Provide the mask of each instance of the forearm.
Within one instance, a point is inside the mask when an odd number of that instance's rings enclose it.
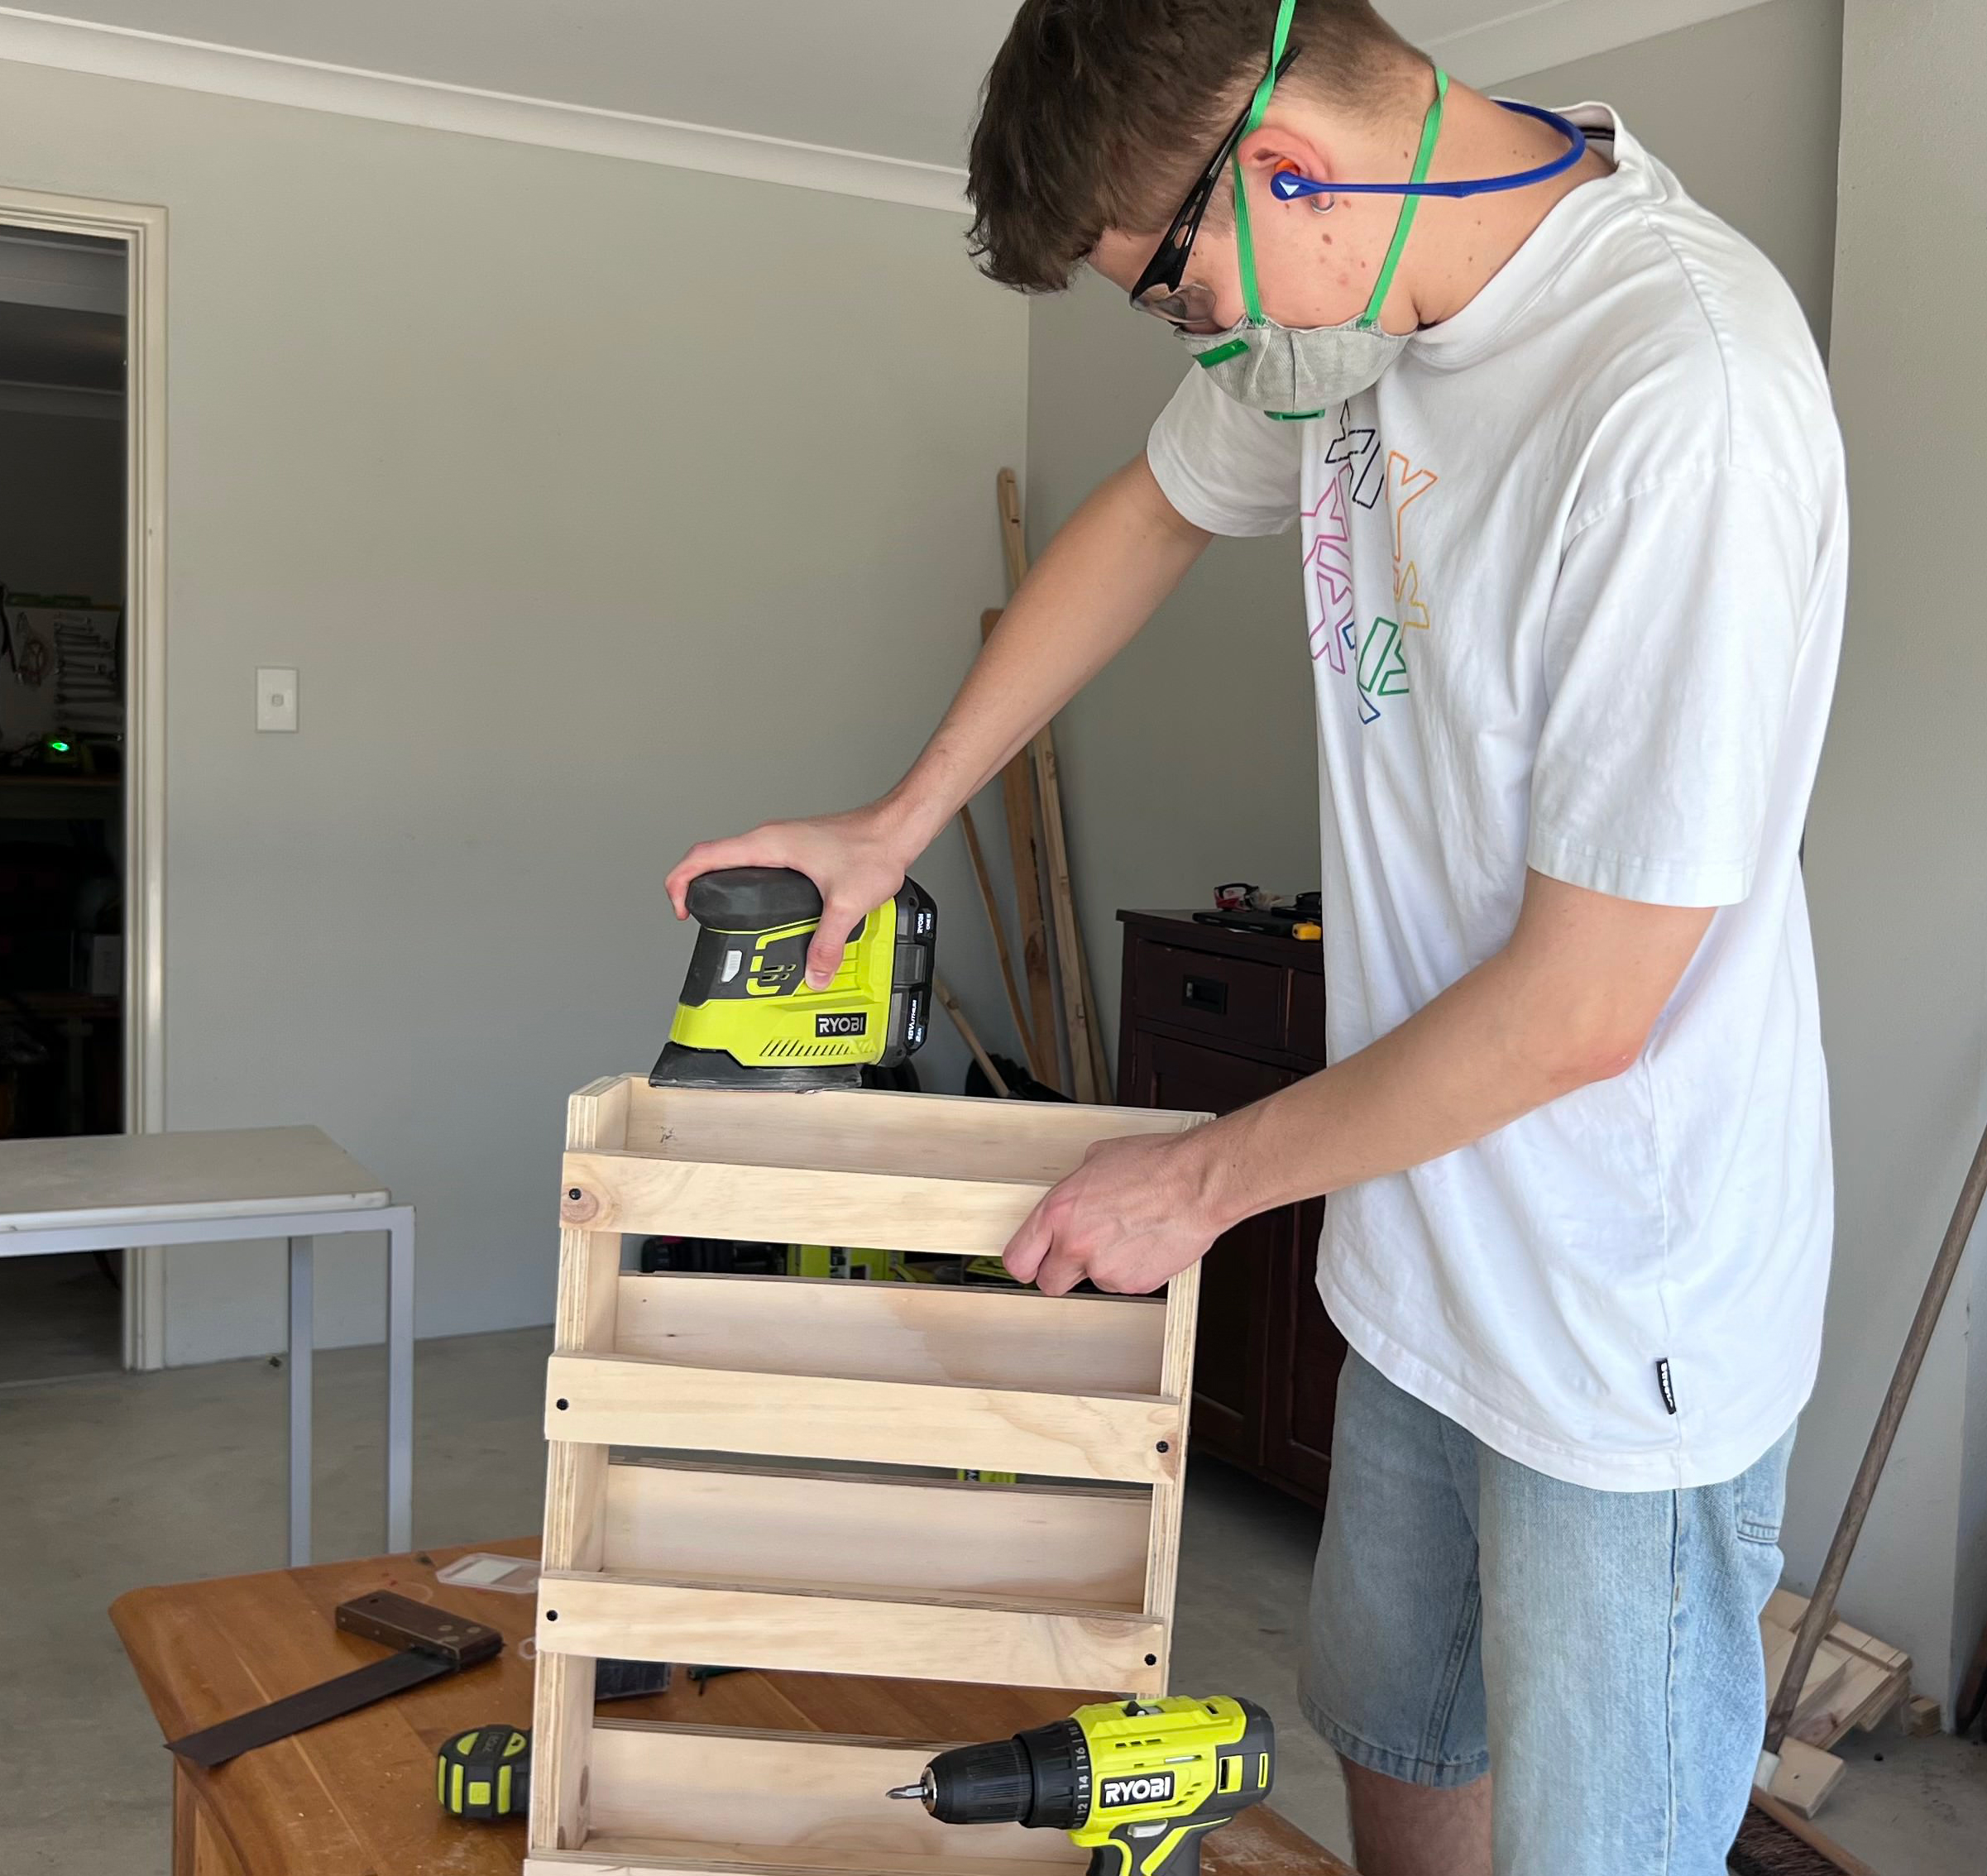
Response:
[[[937,730],[912,768],[885,801],[903,822],[906,843],[919,849],[1140,629],[1197,558],[1211,537],[1180,518],[1161,491],[1142,455],[1099,486],[1058,532],[1010,602]]]
[[[1424,1163],[1475,1141],[1594,1078],[1583,1061],[1553,1059],[1514,1004],[1502,954],[1463,978],[1398,1027],[1343,1061],[1195,1132],[1196,1169],[1213,1221],[1223,1231],[1247,1216]]]
[[[1630,1068],[1710,926],[1712,909],[1643,906],[1587,892],[1532,873],[1511,940],[1394,1030],[1333,1068],[1192,1134],[1193,1175],[1218,1230],[1265,1209],[1421,1165],[1477,1141],[1554,1099]]]

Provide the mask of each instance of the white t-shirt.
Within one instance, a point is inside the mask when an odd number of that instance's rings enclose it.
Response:
[[[1179,513],[1213,533],[1266,535],[1300,519],[1321,771],[1328,1060],[1341,1060],[1400,1024],[1508,941],[1530,869],[1631,901],[1721,909],[1635,1067],[1551,1103],[1468,1147],[1334,1194],[1327,1207],[1318,1283],[1348,1342],[1395,1382],[1508,1456],[1563,1481],[1614,1491],[1685,1487],[1734,1477],[1786,1431],[1810,1391],[1818,1357],[1833,1215],[1827,1100],[1798,845],[1835,677],[1845,601],[1847,531],[1843,459],[1823,369],[1797,302],[1764,257],[1692,200],[1602,106],[1569,112],[1617,165],[1559,201],[1521,250],[1456,318],[1419,334],[1379,386],[1318,419],[1280,424],[1240,405],[1196,366],[1151,431],[1149,464]]]

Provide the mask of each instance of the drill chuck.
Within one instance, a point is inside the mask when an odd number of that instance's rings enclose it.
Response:
[[[951,1749],[932,1759],[920,1784],[896,1788],[891,1797],[921,1799],[932,1816],[948,1824],[1017,1823],[1030,1826],[1075,1830],[1088,1813],[1089,1792],[1089,1754],[1080,1727],[1070,1720],[1020,1732],[1011,1738]]]

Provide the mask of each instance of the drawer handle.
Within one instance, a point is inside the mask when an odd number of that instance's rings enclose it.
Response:
[[[1181,1001],[1186,1007],[1214,1015],[1226,1014],[1228,986],[1223,981],[1187,975],[1182,981]]]

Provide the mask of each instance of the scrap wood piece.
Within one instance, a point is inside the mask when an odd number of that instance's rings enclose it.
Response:
[[[1790,1735],[1782,1744],[1779,1763],[1769,1787],[1769,1795],[1806,1819],[1813,1817],[1846,1768],[1845,1761]]]
[[[1002,769],[1003,805],[1015,886],[1023,970],[1027,984],[1030,1017],[1028,1030],[1034,1041],[1037,1058],[1031,1070],[1038,1079],[1062,1093],[1063,1088],[1056,1046],[1057,1025],[1041,889],[1033,770],[1030,750],[1024,747]],[[983,644],[999,621],[1000,609],[984,610],[980,621]]]
[[[1039,807],[1074,1089],[1077,1100],[1093,1103],[1104,1098],[1110,1082],[1099,1036],[1095,1032],[1097,1000],[1076,920],[1069,867],[1060,781],[1051,725],[1044,725],[1029,744]],[[1003,468],[997,475],[997,496],[1010,588],[1017,590],[1027,571],[1026,540],[1017,480],[1012,469]]]
[[[1045,1079],[1039,1050],[1024,1012],[1014,975],[1012,958],[970,805],[961,805],[960,819],[980,897],[994,936],[1003,985],[1023,1056],[1031,1074],[1037,1080]]]
[[[1818,1647],[1788,1727],[1789,1735],[1818,1748],[1831,1748],[1853,1729],[1874,1730],[1909,1692],[1912,1664],[1909,1655],[1836,1619]],[[1776,1692],[1808,1600],[1784,1590],[1774,1591],[1761,1616],[1761,1633],[1766,1656],[1769,1697]]]
[[[1900,1728],[1908,1737],[1924,1737],[1936,1735],[1942,1730],[1942,1711],[1939,1701],[1928,1697],[1911,1697],[1900,1716]]]

